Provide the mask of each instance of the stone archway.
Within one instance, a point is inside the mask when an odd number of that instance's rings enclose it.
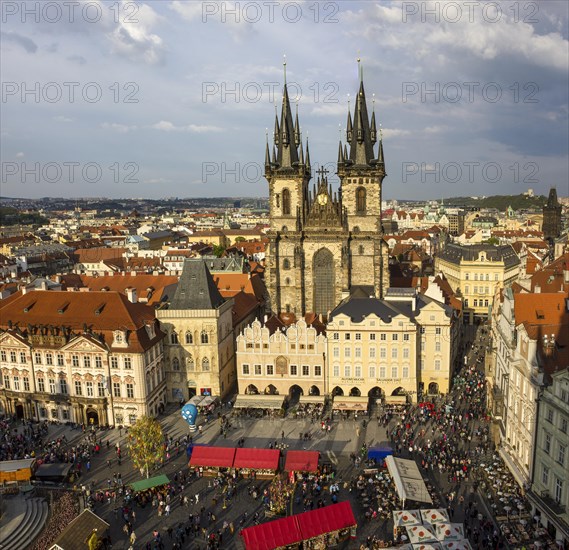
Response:
[[[352,387],[349,393],[350,396],[354,396],[359,397],[361,396],[361,392],[359,388],[355,387]]]
[[[94,409],[92,408],[88,408],[86,412],[87,421],[88,425],[92,426],[93,425],[99,425],[99,416],[98,412]]]
[[[437,395],[439,392],[439,387],[438,383],[434,382],[431,382],[428,387],[428,394],[431,395]]]
[[[319,396],[320,394],[320,390],[316,385],[312,385],[314,386],[311,386],[309,391],[309,395],[315,396]]]
[[[258,389],[253,383],[246,387],[245,394],[252,395],[257,395],[259,394],[259,390]]]
[[[343,396],[344,394],[344,392],[342,388],[338,386],[337,386],[331,391],[332,396]]]
[[[273,384],[271,384],[267,386],[264,391],[265,395],[276,395],[278,394],[278,390],[277,389]]]
[[[15,406],[15,413],[18,420],[19,418],[19,420],[24,418],[24,407],[22,403],[16,403]]]
[[[390,394],[393,396],[406,396],[407,394],[406,390],[402,387],[398,387]]]
[[[368,395],[370,398],[379,399],[384,397],[385,395],[384,391],[380,388],[380,387],[376,386],[369,390]]]
[[[303,390],[300,386],[295,384],[290,387],[288,393],[291,400],[298,398],[303,395],[304,395],[304,391]]]
[[[313,290],[314,288],[313,311],[317,314],[321,314],[326,316],[335,306],[335,277],[334,258],[332,253],[327,248],[322,248],[315,253],[313,260]]]

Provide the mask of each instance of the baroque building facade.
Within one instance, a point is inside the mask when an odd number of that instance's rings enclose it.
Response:
[[[147,305],[131,302],[119,292],[73,292],[40,290],[17,295],[4,300],[0,306],[0,405],[4,412],[19,418],[68,422],[91,425],[130,425],[143,415],[158,415],[166,403],[166,388],[163,359],[163,345],[164,335],[155,319],[154,310]]]
[[[347,144],[339,143],[337,169],[340,185],[338,192],[334,192],[328,181],[326,170],[319,170],[316,184],[310,190],[311,166],[308,142],[303,146],[298,115],[293,119],[287,87],[285,82],[280,119],[275,115],[272,155],[267,140],[265,156],[265,176],[269,185],[270,225],[267,235],[269,239],[267,252],[266,283],[271,299],[271,309],[276,312],[291,312],[301,317],[309,312],[327,316],[341,300],[348,296],[353,287],[364,286],[369,294],[381,298],[389,283],[387,264],[388,256],[381,223],[382,184],[386,175],[381,136],[379,140],[377,156],[374,150],[378,137],[374,111],[369,119],[363,82],[361,78],[353,115],[348,113],[346,132]]]

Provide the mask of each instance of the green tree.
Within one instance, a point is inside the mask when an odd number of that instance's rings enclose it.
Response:
[[[213,254],[217,257],[221,257],[222,255],[225,251],[225,247],[221,245],[214,245],[213,248]]]
[[[153,467],[161,463],[164,453],[164,437],[162,429],[157,420],[147,416],[143,416],[137,420],[135,424],[130,428],[128,436],[128,447],[135,467],[140,470],[142,476],[145,472],[147,479],[149,476],[149,470]]]

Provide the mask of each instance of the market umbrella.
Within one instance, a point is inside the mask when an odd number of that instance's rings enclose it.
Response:
[[[509,512],[512,511],[512,507],[508,505],[506,506],[504,506],[504,510],[506,511],[508,520],[509,520]]]
[[[417,544],[437,542],[437,539],[432,531],[431,531],[424,526],[420,525],[416,526],[408,526],[406,529],[412,543]]]
[[[527,521],[525,519],[521,519],[520,522],[521,525],[525,526],[527,525]]]
[[[419,510],[404,510],[402,511],[394,511],[393,514],[394,523],[396,527],[406,526],[411,525],[421,525],[421,518]]]

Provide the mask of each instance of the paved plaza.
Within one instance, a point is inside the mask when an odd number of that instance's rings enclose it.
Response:
[[[371,535],[383,540],[393,540],[392,523],[389,519],[365,518],[366,511],[356,491],[350,491],[350,485],[364,467],[363,463],[356,467],[353,463],[354,454],[359,456],[364,442],[369,447],[388,442],[396,448],[401,442],[389,438],[400,419],[394,416],[386,427],[375,416],[333,420],[331,431],[322,430],[319,422],[306,419],[254,418],[239,416],[227,404],[216,410],[211,420],[198,419],[203,432],[193,434],[194,443],[235,447],[242,438],[246,447],[267,448],[275,443],[282,449],[319,450],[322,462],[331,463],[336,470],[335,481],[340,486],[339,501],[350,500],[358,523],[357,539],[344,543],[344,548],[358,548]],[[184,530],[182,548],[207,548],[210,533],[222,534],[220,548],[239,548],[239,530],[259,522],[267,521],[259,494],[270,485],[268,481],[240,480],[233,498],[227,499],[221,488],[214,488],[212,478],[190,478],[184,485],[183,491],[172,498],[169,515],[162,515],[149,503],[144,508],[134,505],[135,518],[131,520],[136,538],[133,548],[145,548],[155,537],[155,529],[160,532],[165,549],[176,548],[175,542]],[[94,491],[110,487],[116,474],[120,474],[125,485],[142,478],[135,470],[128,456],[125,430],[97,430],[96,437],[101,443],[101,453],[92,457],[89,472],[85,467],[76,487],[89,486]],[[459,482],[436,470],[425,472],[426,481],[434,487],[436,503],[443,507],[449,506],[448,496],[454,491],[455,500],[452,506],[453,521],[462,521],[466,514],[468,501],[484,518],[490,515],[474,486],[472,478]],[[121,511],[122,499],[94,503],[94,511],[110,523],[113,548],[121,550],[130,548],[129,536],[123,529],[125,524]],[[170,407],[160,419],[165,434],[176,442],[189,434],[187,423],[181,417],[179,407]],[[150,474],[165,474],[180,483],[184,473],[188,474],[188,463],[184,445],[180,445],[161,468]],[[86,441],[88,434],[62,426],[50,426],[49,437],[55,439],[65,434],[69,446]],[[469,401],[458,391],[445,399],[461,413],[469,409]],[[301,486],[297,484],[297,492],[290,505],[290,513],[301,513],[306,507],[300,495]],[[190,514],[200,516],[200,527],[196,535],[184,535]],[[217,412],[230,416],[230,427],[225,438],[220,430]],[[429,436],[434,438],[437,434],[427,429],[424,436],[418,435],[414,444],[425,444]],[[331,496],[326,485],[320,496],[326,505],[331,505]],[[465,452],[475,448],[475,437],[470,443],[466,438],[462,443]],[[474,420],[470,425],[471,434],[486,422]],[[119,467],[116,452],[116,444],[121,446],[123,458]],[[410,457],[406,444],[395,456]],[[257,499],[251,495],[253,485],[257,488]],[[183,505],[183,496],[188,496],[188,506]],[[312,434],[308,441],[300,434]],[[461,495],[465,502],[458,503]]]

